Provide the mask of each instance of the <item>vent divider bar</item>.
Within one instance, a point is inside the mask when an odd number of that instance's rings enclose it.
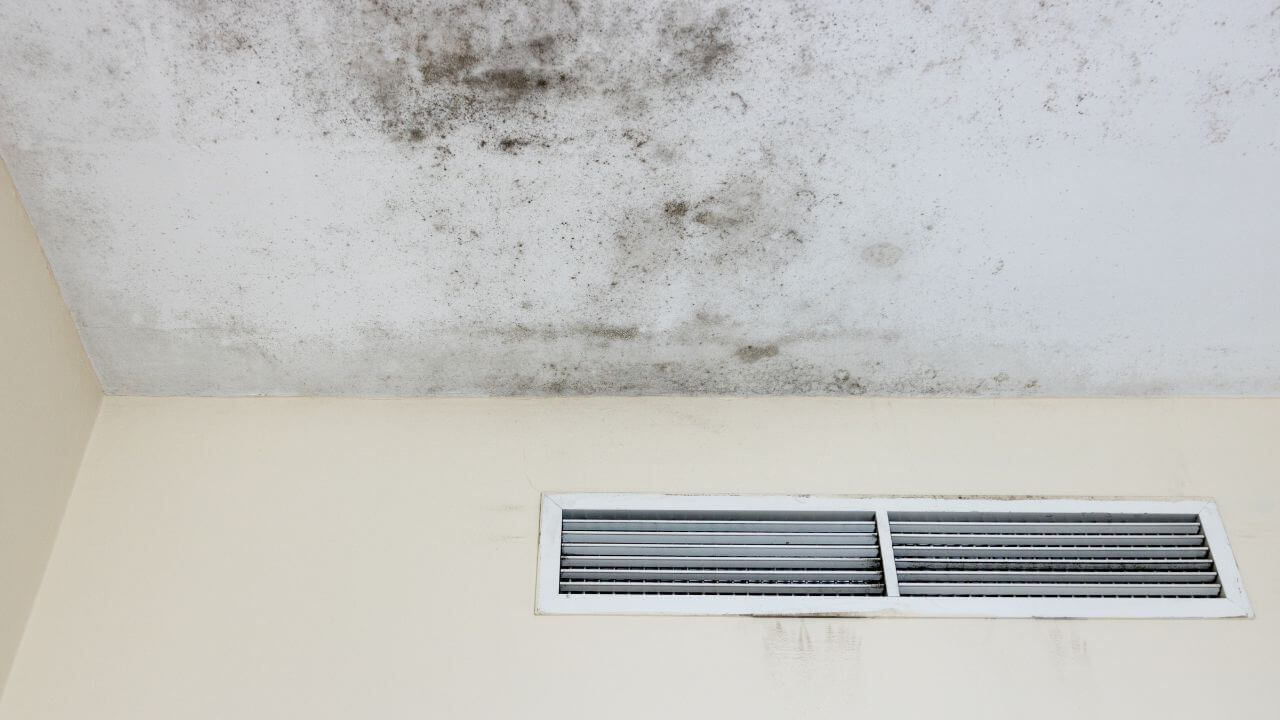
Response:
[[[892,541],[890,524],[887,510],[881,509],[875,512],[877,531],[877,536],[880,548],[885,591],[886,596],[899,598],[900,594]]]

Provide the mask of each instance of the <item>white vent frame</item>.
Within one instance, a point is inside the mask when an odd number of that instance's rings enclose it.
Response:
[[[1029,618],[1208,618],[1253,617],[1251,608],[1215,502],[1205,499],[1158,500],[934,498],[672,495],[595,493],[544,494],[542,500],[535,612],[548,615],[724,615],[759,616]],[[869,511],[876,512],[887,596],[711,596],[563,594],[559,592],[562,516],[565,509],[680,511]],[[1211,598],[898,597],[886,515],[890,512],[1144,513],[1197,514],[1221,583],[1223,596]]]

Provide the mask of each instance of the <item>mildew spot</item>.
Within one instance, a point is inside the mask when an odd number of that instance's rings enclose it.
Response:
[[[875,267],[886,268],[896,265],[901,259],[904,253],[902,248],[892,243],[882,242],[864,248],[861,255],[864,262]]]
[[[685,65],[703,75],[708,75],[727,63],[735,51],[735,45],[727,36],[730,13],[729,8],[721,7],[710,18],[701,18],[691,23],[675,25],[667,30],[667,39],[676,49],[676,56],[682,60]]]
[[[784,181],[751,172],[727,176],[698,200],[670,199],[623,210],[612,238],[616,253],[611,286],[665,283],[675,273],[736,273],[748,269],[755,273],[778,273],[801,254],[805,246],[805,238],[796,228],[808,224],[813,195],[804,184],[797,188]],[[677,195],[697,197],[684,189]]]
[[[853,377],[847,370],[838,370],[832,376],[826,388],[829,392],[850,395],[863,395],[867,393],[868,389],[862,378]]]
[[[633,340],[638,338],[641,330],[635,326],[626,326],[603,324],[583,324],[575,327],[580,333],[592,337],[610,340]]]
[[[748,363],[754,363],[763,359],[773,357],[778,355],[780,351],[778,345],[774,344],[760,346],[752,345],[743,346],[734,352],[735,356],[743,362]]]

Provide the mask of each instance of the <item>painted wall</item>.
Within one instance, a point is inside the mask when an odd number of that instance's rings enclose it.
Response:
[[[1279,401],[998,401],[778,399],[389,400],[108,398],[89,449],[0,716],[6,720],[64,718],[519,718],[811,717],[1136,718],[1270,717],[1280,670],[1280,578]],[[1249,621],[1073,621],[595,617],[538,617],[533,611],[539,492],[580,490],[764,493],[1212,496],[1218,500],[1257,615]]]
[[[82,348],[71,317],[63,303],[37,239],[4,166],[0,162],[0,690],[20,640],[102,397],[98,382]]]

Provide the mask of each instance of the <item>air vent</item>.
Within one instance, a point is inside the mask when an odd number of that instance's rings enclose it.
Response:
[[[568,494],[544,496],[540,550],[538,610],[543,613],[718,614],[1015,617],[1225,617],[1251,614],[1216,507],[1209,501],[1039,500],[689,496]]]
[[[790,596],[813,595],[846,596],[885,594],[875,516],[873,512],[739,511],[629,511],[567,510],[561,517],[559,593]]]

